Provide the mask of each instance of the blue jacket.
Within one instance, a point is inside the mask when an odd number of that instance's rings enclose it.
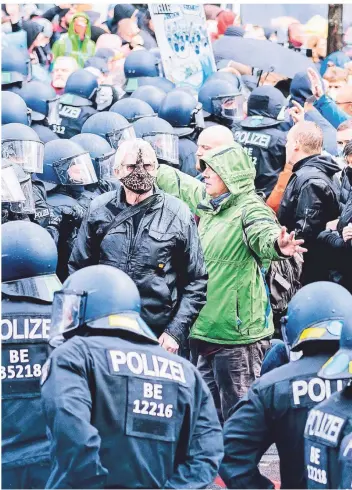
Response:
[[[333,127],[337,129],[340,124],[352,117],[343,111],[339,109],[335,102],[330,98],[324,94],[324,95],[319,98],[315,103],[314,101],[314,106],[324,117]]]
[[[123,332],[119,338],[117,333],[98,330],[96,335],[85,337],[75,336],[54,350],[47,363],[47,378],[42,378],[42,400],[51,439],[52,471],[46,488],[205,488],[216,476],[223,454],[222,433],[213,400],[207,387],[198,371],[185,359],[167,352],[153,340],[140,339],[135,332]]]

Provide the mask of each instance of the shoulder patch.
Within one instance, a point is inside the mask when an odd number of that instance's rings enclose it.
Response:
[[[42,372],[40,381],[40,385],[43,386],[48,377],[50,373],[51,363],[51,359],[49,358],[42,367]]]

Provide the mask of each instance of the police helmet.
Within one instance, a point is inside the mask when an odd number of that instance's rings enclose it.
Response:
[[[154,116],[155,114],[151,106],[147,103],[137,99],[130,98],[126,99],[122,99],[118,101],[110,108],[110,112],[113,112],[121,115],[127,119],[131,123],[137,120],[142,117]]]
[[[2,88],[5,89],[12,85],[16,83],[21,83],[20,84],[28,79],[30,75],[30,62],[28,54],[21,50],[12,46],[11,49],[2,49],[2,58],[1,62],[2,70],[1,77],[2,75]]]
[[[38,81],[33,80],[25,85],[21,90],[20,94],[28,106],[31,110],[31,117],[32,121],[42,121],[48,116],[49,112],[49,103],[55,100],[57,97],[55,90],[49,84]]]
[[[344,292],[344,301],[346,301],[345,308],[345,312],[343,316],[340,342],[340,347],[336,354],[326,362],[317,375],[325,379],[345,379],[352,378],[352,297],[346,289]]]
[[[76,143],[70,140],[59,139],[48,142],[45,146],[44,155],[44,166],[42,174],[38,174],[38,178],[48,185],[44,186],[49,190],[59,185],[82,186],[98,182],[98,181],[89,153]]]
[[[283,112],[287,104],[287,101],[283,94],[277,88],[267,85],[255,88],[251,93],[248,100],[247,117],[244,121],[241,122],[241,126],[245,128],[256,128],[274,126],[279,125],[283,117]]]
[[[31,127],[37,134],[38,135],[40,140],[45,144],[50,141],[59,139],[58,135],[51,130],[50,128],[45,126],[41,124],[32,124]]]
[[[73,136],[70,140],[80,145],[85,151],[89,152],[96,174],[98,179],[105,180],[109,180],[114,177],[113,170],[115,152],[104,138],[95,134],[86,133]]]
[[[152,107],[153,111],[157,114],[159,110],[161,103],[165,96],[166,92],[159,88],[152,85],[145,85],[140,87],[133,92],[128,100],[131,101],[132,98],[138,99],[147,103]]]
[[[22,214],[35,214],[35,198],[33,190],[31,175],[30,173],[24,171],[22,167],[16,163],[12,163],[12,167],[16,175],[17,179],[20,184],[22,192],[25,198],[23,202],[19,201],[10,203],[10,209],[13,213]]]
[[[148,338],[157,342],[156,338],[140,317],[141,301],[137,287],[129,276],[119,269],[106,265],[94,265],[82,269],[75,272],[66,279],[61,290],[54,293],[51,328],[49,336],[49,343],[55,342],[55,338],[62,335],[67,339],[87,328],[103,330],[119,331]]]
[[[236,91],[241,91],[242,87],[242,85],[241,78],[234,74],[234,73],[222,71],[217,71],[209,76],[206,80],[206,82],[208,82],[214,80],[225,80],[232,84]]]
[[[89,117],[84,124],[81,131],[83,133],[91,133],[99,135],[108,141],[112,148],[117,149],[120,143],[126,140],[133,139],[135,138],[135,133],[131,124],[122,116],[113,112],[103,111]]]
[[[151,85],[160,89],[167,93],[174,89],[175,88],[175,84],[169,80],[163,77],[140,77],[137,81],[137,86],[133,89],[135,90],[139,87],[141,87],[147,85]]]
[[[159,77],[158,61],[155,55],[145,50],[138,50],[136,51],[132,51],[127,57],[124,64],[124,73],[127,80],[127,84],[125,90],[128,94],[132,92],[138,87],[138,81],[133,80],[142,77]]]
[[[21,187],[21,183],[14,168],[12,163],[6,159],[2,159],[1,164],[1,203],[13,203],[24,202],[26,199],[23,192]]]
[[[79,69],[74,72],[68,77],[64,91],[64,94],[60,98],[60,103],[67,105],[75,106],[79,107],[84,106],[89,106],[93,105],[95,95],[98,89],[98,84],[97,77],[85,69]]]
[[[2,292],[9,296],[34,298],[47,302],[52,302],[54,291],[60,289],[61,284],[56,275],[57,259],[57,249],[54,241],[50,235],[45,229],[38,225],[27,221],[19,220],[6,223],[1,226],[2,236]]]
[[[23,124],[29,126],[31,121],[30,120],[31,112],[28,108],[26,103],[22,96],[12,92],[2,92],[1,97],[1,117],[3,125],[11,123],[18,123]]]
[[[351,313],[351,296],[349,292],[341,286],[330,282],[316,282],[305,286],[296,293],[289,303],[287,313],[281,320],[283,338],[291,351],[300,351],[303,345],[312,342],[324,342],[339,341],[342,327],[347,321],[351,325],[352,318]]]
[[[245,100],[238,87],[236,87],[228,80],[220,78],[215,78],[208,81],[206,81],[199,91],[198,99],[202,104],[204,117],[215,116],[220,119],[232,123],[240,120],[244,118],[243,105]]]
[[[156,59],[159,72],[159,75],[163,77],[165,76],[165,75],[162,62],[161,52],[159,47],[156,47],[149,49],[150,50],[148,51],[154,55]]]
[[[204,119],[202,111],[202,104],[196,100],[193,96],[183,91],[176,88],[167,94],[161,104],[158,115],[170,123],[178,136],[184,136],[193,133],[195,129],[204,129]]]
[[[43,168],[44,145],[40,140],[36,132],[31,128],[23,124],[17,123],[11,123],[3,126],[2,129],[2,157],[20,165],[27,172],[42,172]]]
[[[178,137],[175,133],[174,128],[166,121],[158,117],[145,117],[136,121],[133,125],[137,137],[149,142],[153,148],[159,161],[161,161],[174,166],[179,166],[179,160]]]

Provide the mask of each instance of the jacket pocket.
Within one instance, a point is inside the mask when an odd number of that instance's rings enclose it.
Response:
[[[176,242],[175,235],[171,233],[163,233],[156,230],[148,229],[148,235],[143,235],[142,238],[141,244],[143,260],[145,264],[154,266],[160,270],[161,274],[167,263],[171,262],[174,247]]]

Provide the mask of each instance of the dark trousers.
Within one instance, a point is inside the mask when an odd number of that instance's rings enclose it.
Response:
[[[49,460],[23,466],[18,466],[10,468],[2,468],[2,482],[1,489],[44,489],[49,478],[51,465]]]
[[[260,376],[261,366],[266,352],[270,346],[269,340],[262,340],[252,344],[223,347],[214,353],[205,356],[199,355],[197,363],[197,367],[205,380],[213,396],[218,413],[221,424],[229,418],[229,412],[247,391],[252,383]]]

